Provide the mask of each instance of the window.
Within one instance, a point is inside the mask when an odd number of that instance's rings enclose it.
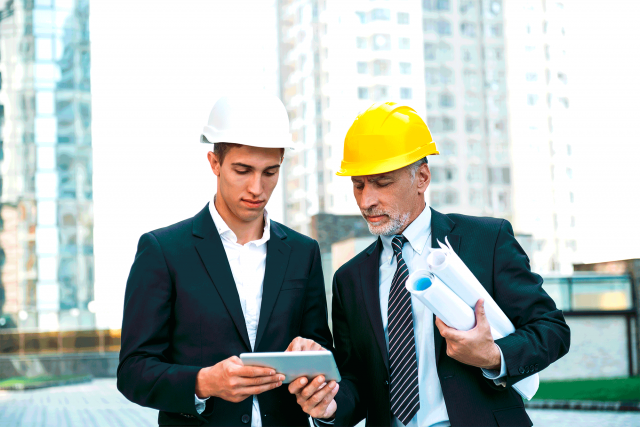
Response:
[[[527,97],[527,105],[532,106],[536,105],[538,100],[538,95],[534,94],[528,94]]]
[[[498,210],[501,211],[505,211],[509,210],[510,206],[510,196],[508,192],[504,191],[500,191],[498,194]]]
[[[367,41],[368,40],[364,37],[357,37],[357,48],[360,49],[366,49],[368,44]]]
[[[453,49],[450,44],[444,43],[440,43],[438,46],[438,60],[441,61],[448,61],[453,60]]]
[[[431,182],[434,183],[440,183],[444,181],[444,170],[443,168],[438,166],[433,166],[435,167],[430,168],[431,172]]]
[[[444,171],[445,179],[448,182],[452,182],[457,180],[458,173],[457,172],[457,168],[454,166],[447,166]]]
[[[570,191],[569,196],[570,203],[574,203],[574,194],[575,193],[571,192]]]
[[[445,204],[450,205],[454,205],[458,204],[458,192],[452,189],[450,189],[445,192],[445,201],[444,199]]]
[[[471,156],[480,156],[482,147],[480,142],[475,140],[469,140],[468,143],[468,154]]]
[[[475,23],[467,22],[462,22],[460,25],[460,30],[462,35],[469,38],[473,38],[476,37],[476,27]]]
[[[558,79],[564,84],[567,84],[567,75],[561,72],[558,72],[557,77],[558,75]]]
[[[564,97],[561,97],[557,100],[566,108],[570,107],[569,106],[569,102],[568,98]]]
[[[501,2],[498,0],[492,0],[490,4],[490,11],[494,16],[498,16],[500,14],[501,10]]]
[[[510,168],[506,167],[501,167],[503,168],[498,167],[498,168],[488,168],[489,176],[489,182],[497,184],[510,184]]]
[[[318,140],[322,139],[323,135],[323,131],[322,124],[317,124],[316,127],[316,139]]]
[[[478,189],[470,189],[469,194],[469,201],[470,205],[477,207],[483,206],[482,205],[482,191]]]
[[[431,132],[434,133],[441,132],[442,130],[442,122],[440,118],[438,117],[433,117],[429,116],[431,117],[427,117],[427,125]]]
[[[537,73],[533,72],[529,72],[531,73],[526,73],[526,81],[530,82],[534,82],[537,81],[538,77]]]
[[[442,36],[450,36],[452,32],[451,29],[451,25],[449,22],[442,20],[443,21],[438,21],[438,33]]]
[[[367,74],[368,72],[368,64],[365,62],[358,62],[357,65],[357,70],[358,74]]]
[[[373,46],[373,50],[389,50],[391,46],[390,35],[378,34],[374,36],[373,41],[374,41]]]
[[[572,169],[571,168],[567,168],[566,170],[567,176],[570,179],[572,179],[573,175]]]
[[[358,90],[358,98],[361,99],[369,99],[369,89],[365,87],[359,87]]]
[[[443,66],[440,70],[440,83],[444,85],[454,84],[454,73],[451,69],[444,67]]]
[[[386,76],[390,74],[391,62],[386,60],[375,60],[373,63],[373,75],[376,76]]]
[[[386,86],[376,86],[374,89],[374,100],[377,101],[384,99],[388,97],[388,87]]]
[[[471,165],[468,167],[467,180],[470,182],[481,182],[482,180],[482,174],[481,167],[478,165]]]
[[[475,70],[464,70],[463,73],[463,81],[466,88],[469,89],[475,90],[479,89],[480,83],[478,75]]]
[[[475,93],[466,91],[465,102],[465,110],[468,111],[479,111],[481,110],[481,106],[480,97]]]
[[[372,21],[379,20],[390,20],[391,16],[391,13],[389,9],[377,8],[372,10],[371,15],[371,19]]]
[[[410,39],[408,38],[400,38],[399,41],[399,49],[410,49]]]
[[[456,155],[456,143],[450,140],[445,140],[438,144],[438,148],[441,155],[446,156]]]
[[[475,47],[469,46],[463,46],[461,50],[462,54],[462,58],[464,62],[476,62],[478,58],[477,51]]]
[[[490,26],[490,35],[493,37],[502,37],[503,31],[503,29],[502,24],[495,24]]]
[[[406,75],[410,75],[411,73],[411,63],[405,62],[400,62],[400,74]]]
[[[479,119],[471,118],[472,117],[467,117],[465,121],[465,129],[467,133],[472,133],[479,132],[480,130],[480,123]]]
[[[430,43],[425,43],[424,46],[424,59],[427,60],[435,60],[436,58],[436,46]]]
[[[451,132],[455,131],[455,119],[453,118],[448,117],[444,116],[442,119],[442,131],[445,132]]]
[[[424,19],[423,22],[423,30],[425,33],[434,34],[437,32],[437,21],[432,19]]]
[[[443,201],[443,195],[441,191],[432,191],[431,193],[430,202],[431,206],[436,207],[438,207],[442,205]]]
[[[471,14],[475,12],[475,8],[476,6],[475,4],[476,0],[461,0],[460,5],[460,12],[463,14]]]
[[[439,84],[440,80],[440,70],[436,69],[425,68],[425,83],[428,85],[435,85]]]
[[[399,12],[397,16],[398,22],[398,24],[404,25],[405,24],[409,24],[409,13]]]
[[[437,10],[442,11],[449,11],[450,9],[450,0],[436,0],[436,6]]]
[[[412,99],[412,89],[410,88],[400,88],[400,98],[403,99]]]
[[[366,22],[366,16],[365,12],[357,11],[356,10],[356,14],[358,17],[359,21],[361,24],[365,24]]]
[[[454,98],[453,94],[444,92],[440,94],[439,99],[439,106],[442,108],[453,108],[454,106]]]

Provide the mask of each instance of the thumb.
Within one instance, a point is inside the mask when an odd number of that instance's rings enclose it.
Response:
[[[486,317],[486,314],[484,304],[484,299],[479,299],[476,304],[475,308],[476,320],[477,325],[488,325],[488,321]]]

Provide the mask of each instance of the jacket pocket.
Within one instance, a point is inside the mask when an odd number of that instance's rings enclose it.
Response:
[[[525,410],[523,406],[518,406],[504,409],[494,410],[493,413],[497,423],[501,427],[528,427],[533,425]]]
[[[160,411],[158,417],[158,422],[159,426],[199,426],[203,423],[196,416],[189,414],[184,414],[168,412]]]

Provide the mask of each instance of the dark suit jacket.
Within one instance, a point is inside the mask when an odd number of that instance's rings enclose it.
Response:
[[[126,287],[120,358],[117,374],[117,387],[131,402],[160,410],[158,421],[160,425],[201,425],[237,426],[251,425],[252,399],[248,398],[237,404],[213,397],[208,400],[203,415],[197,414],[194,401],[196,376],[201,368],[213,365],[232,356],[252,351],[237,290],[221,240],[207,206],[194,217],[170,226],[144,234],[140,239],[137,252]],[[255,352],[284,351],[296,336],[312,339],[327,349],[333,350],[328,324],[325,291],[318,242],[271,220],[271,236],[268,242],[262,302],[255,346]],[[308,418],[284,385],[258,396],[264,426],[308,425]]]
[[[446,343],[434,325],[434,348],[439,379],[452,426],[525,426],[532,425],[524,409],[522,398],[510,387],[513,383],[545,368],[568,352],[570,332],[561,312],[542,288],[542,278],[531,272],[528,258],[514,237],[511,225],[506,220],[473,217],[455,214],[444,215],[432,209],[432,247],[438,247],[436,240],[443,242],[446,235],[457,253],[517,328],[515,333],[496,341],[504,355],[507,371],[507,387],[496,386],[492,381],[483,377],[481,369],[460,363],[446,355]],[[379,240],[340,268],[334,276],[332,316],[336,358],[342,377],[337,397],[336,425],[353,425],[366,416],[368,426],[389,426],[391,422],[389,395],[389,365],[379,305],[379,260],[381,244]]]

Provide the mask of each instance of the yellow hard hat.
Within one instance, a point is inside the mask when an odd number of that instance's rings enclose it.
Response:
[[[399,169],[411,164],[428,155],[439,154],[430,132],[424,120],[411,107],[393,102],[386,102],[374,104],[356,118],[345,137],[343,159],[337,176],[357,176],[384,173]]]

